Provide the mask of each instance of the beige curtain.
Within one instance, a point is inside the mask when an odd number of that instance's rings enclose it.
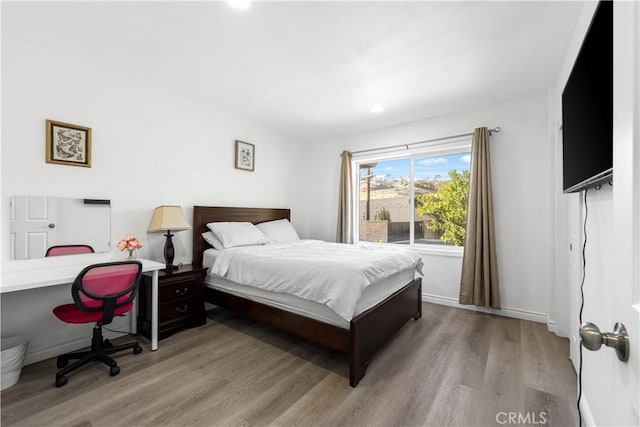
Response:
[[[338,211],[338,215],[336,241],[340,243],[353,243],[353,220],[352,216],[353,208],[352,203],[353,197],[351,158],[351,153],[345,149],[342,154],[342,165],[340,175]]]
[[[489,130],[485,127],[475,129],[472,142],[472,149],[469,197],[465,242],[459,299],[460,304],[484,306],[497,309],[501,308],[497,266],[496,247],[494,232],[494,227],[489,144]]]

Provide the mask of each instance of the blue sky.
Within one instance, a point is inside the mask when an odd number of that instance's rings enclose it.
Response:
[[[440,175],[440,180],[448,180],[448,170],[455,169],[459,171],[470,169],[470,153],[459,153],[455,154],[442,156],[434,156],[415,159],[415,173],[416,179],[433,179],[436,175]],[[387,175],[390,180],[402,177],[409,177],[410,173],[410,159],[397,159],[395,160],[382,161],[371,171],[375,178]]]

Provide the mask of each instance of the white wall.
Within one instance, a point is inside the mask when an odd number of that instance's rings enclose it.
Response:
[[[582,277],[582,237],[583,207],[580,194],[563,194],[559,192],[553,192],[554,218],[554,231],[556,250],[556,259],[554,267],[554,280],[556,284],[552,298],[553,309],[557,314],[558,323],[557,328],[560,335],[569,337],[571,341],[571,357],[576,367],[578,358],[578,336],[579,284]],[[598,2],[585,2],[554,89],[550,107],[552,114],[550,121],[554,124],[553,129],[554,139],[554,179],[556,188],[562,188],[562,132],[560,127],[562,122],[561,95]],[[593,215],[599,215],[594,210]]]
[[[310,156],[317,160],[312,166],[309,187],[315,198],[314,209],[309,213],[310,237],[334,241],[335,235],[340,159],[338,155],[344,149],[355,150],[415,142],[433,138],[470,132],[478,126],[501,127],[503,131],[491,137],[491,146],[496,232],[503,314],[554,324],[554,319],[546,319],[550,311],[550,297],[553,287],[553,253],[554,249],[552,199],[550,189],[554,186],[552,165],[553,147],[549,134],[548,95],[546,91],[525,98],[445,116],[427,119],[319,143],[315,145]],[[428,299],[447,304],[457,304],[462,257],[423,254],[426,275],[423,280],[423,292]]]
[[[45,195],[49,196],[110,199],[112,203],[112,239],[116,241],[128,232],[134,233],[146,243],[140,256],[161,260],[163,236],[145,234],[154,207],[161,204],[182,204],[187,219],[191,218],[193,204],[292,207],[294,223],[296,204],[292,196],[297,194],[296,181],[289,179],[298,162],[299,151],[297,141],[244,119],[213,110],[102,69],[97,68],[57,52],[52,52],[12,38],[3,37],[2,62],[3,67],[2,186],[3,203],[12,195]],[[93,164],[91,168],[70,167],[45,163],[45,119],[52,119],[93,127]],[[235,138],[256,144],[256,172],[250,172],[233,169]],[[181,232],[175,238],[178,262],[190,262],[191,236],[189,232]],[[7,227],[7,213],[3,209],[2,226]]]
[[[2,271],[20,269],[23,261],[8,261],[8,201],[10,196],[27,195],[106,199],[111,199],[111,241],[116,242],[127,233],[134,233],[144,242],[139,257],[163,261],[164,237],[160,234],[147,234],[146,230],[154,207],[163,204],[181,205],[187,219],[191,222],[193,205],[287,207],[292,209],[292,221],[304,238],[307,227],[300,208],[304,205],[298,180],[290,179],[301,172],[299,142],[245,119],[214,110],[103,69],[97,68],[60,52],[54,52],[3,34],[2,41],[2,157],[1,182],[2,219],[0,230],[2,237]],[[32,331],[30,354],[48,355],[45,350],[55,344],[69,343],[87,334],[79,328],[61,327],[50,311],[55,305],[70,301],[69,287],[62,286],[39,291],[2,295],[2,336]],[[93,132],[93,163],[91,168],[72,167],[45,163],[45,119],[50,119],[91,127]],[[234,139],[252,142],[256,147],[256,172],[234,170]],[[191,231],[179,232],[174,239],[177,263],[191,261]],[[30,325],[15,321],[11,313],[20,308],[37,313]],[[119,319],[113,326],[126,328],[128,320]]]
[[[614,10],[614,186],[604,185],[600,190],[589,189],[587,194],[588,214],[586,231],[587,241],[585,257],[583,321],[593,322],[604,331],[612,330],[613,322],[620,321],[630,326],[631,354],[637,353],[638,318],[629,321],[630,304],[638,302],[638,282],[629,277],[629,270],[637,269],[638,262],[631,239],[620,241],[615,238],[625,235],[632,236],[638,229],[638,217],[628,218],[636,212],[638,177],[638,108],[640,101],[638,90],[638,52],[640,16],[640,7],[630,2],[615,2]],[[581,403],[585,425],[632,425],[637,423],[639,402],[638,397],[638,362],[632,358],[625,364],[619,362],[611,350],[604,347],[598,352],[583,350],[583,393]],[[555,206],[558,262],[555,269],[557,310],[565,310],[565,318],[561,327],[570,338],[570,353],[572,361],[577,370],[580,362],[579,315],[581,300],[583,226],[585,218],[584,192],[572,195],[556,195]],[[556,83],[553,106],[557,123],[561,118],[561,94],[597,6],[597,2],[586,2],[584,6]],[[555,140],[555,167],[558,183],[562,180],[561,133],[557,133]],[[618,296],[614,290],[622,291]],[[630,221],[633,225],[626,229]]]

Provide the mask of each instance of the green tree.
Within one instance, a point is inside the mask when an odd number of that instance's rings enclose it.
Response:
[[[442,183],[436,192],[416,196],[415,200],[418,215],[423,216],[432,216],[432,221],[427,225],[430,230],[440,234],[440,239],[447,243],[451,243],[457,246],[463,246],[464,242],[467,214],[468,195],[470,178],[470,174],[467,169],[461,173],[454,169],[448,172],[450,180]]]

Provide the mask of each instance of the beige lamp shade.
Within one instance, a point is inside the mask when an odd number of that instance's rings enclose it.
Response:
[[[147,231],[148,233],[167,231],[179,231],[191,229],[191,225],[186,220],[180,206],[168,206],[164,205],[155,208],[153,214],[152,218]]]

